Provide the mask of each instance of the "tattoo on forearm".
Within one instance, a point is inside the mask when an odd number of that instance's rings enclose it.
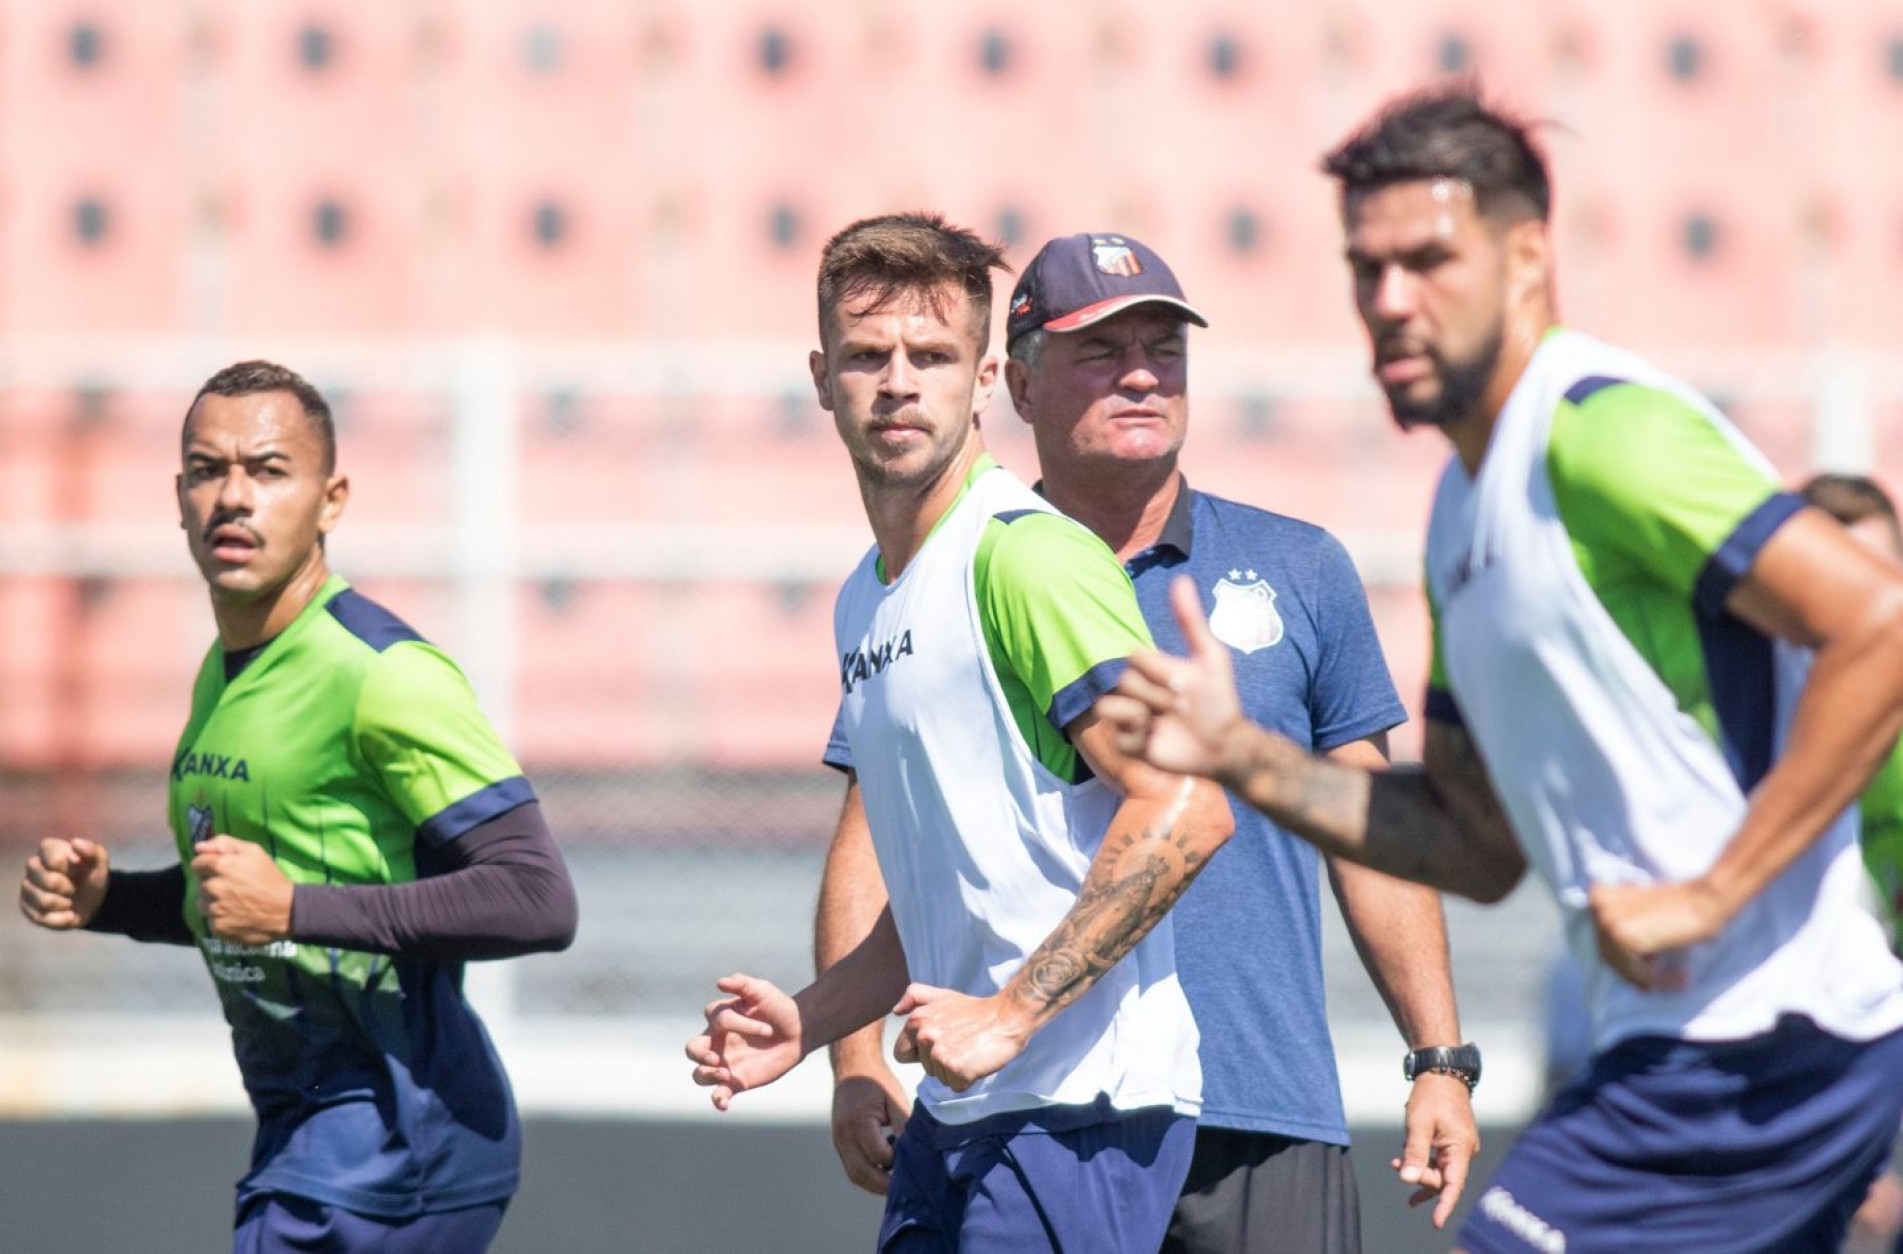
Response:
[[[1194,834],[1180,823],[1179,807],[1173,807],[1152,830],[1108,834],[1115,856],[1095,863],[1073,907],[1053,934],[1026,962],[1023,983],[1014,985],[1018,998],[1039,1014],[1064,1007],[1082,995],[1106,971],[1140,941],[1186,889],[1206,859],[1195,847]]]
[[[1295,825],[1330,831],[1351,831],[1364,822],[1368,807],[1368,788],[1366,772],[1341,766],[1297,750],[1289,755],[1280,805],[1288,810]]]
[[[1254,762],[1237,791],[1279,823],[1330,852],[1372,865],[1390,874],[1450,888],[1460,881],[1476,847],[1511,846],[1512,840],[1476,748],[1465,734],[1451,729],[1433,736],[1429,769],[1399,767],[1372,773],[1317,757],[1289,741],[1266,733],[1254,750]]]

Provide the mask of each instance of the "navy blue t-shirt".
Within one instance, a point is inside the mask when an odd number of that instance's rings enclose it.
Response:
[[[1231,797],[1236,833],[1172,911],[1178,973],[1200,1029],[1204,1082],[1201,1124],[1346,1145],[1348,1136],[1326,1016],[1319,922],[1319,857],[1314,849]],[[1406,720],[1384,660],[1357,572],[1339,541],[1314,525],[1191,490],[1185,485],[1157,543],[1127,563],[1143,613],[1160,649],[1181,655],[1186,649],[1168,602],[1168,587],[1179,573],[1193,577],[1216,635],[1230,645],[1243,709],[1252,720],[1318,752],[1333,749],[1398,725]]]

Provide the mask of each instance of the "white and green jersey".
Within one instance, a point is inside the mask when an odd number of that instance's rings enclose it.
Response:
[[[1128,654],[1151,643],[1128,576],[1107,547],[986,457],[911,563],[888,584],[875,547],[845,583],[834,611],[843,698],[828,762],[855,769],[911,980],[982,996],[1000,989],[1069,912],[1121,799],[1085,769],[1061,731],[1114,683]],[[1106,1101],[1120,1111],[1163,1105],[1194,1115],[1201,1096],[1195,1025],[1176,976],[1170,921],[1166,919],[1081,997],[1054,1017],[1010,1064],[960,1094],[929,1078],[920,1085],[920,1100],[941,1121],[962,1123],[1013,1110]]]
[[[1429,716],[1465,723],[1529,861],[1558,897],[1571,950],[1585,973],[1597,1048],[1640,1033],[1713,1041],[1767,1032],[1781,1014],[1800,1013],[1844,1038],[1868,1039],[1903,1025],[1903,976],[1875,921],[1861,905],[1855,812],[1847,813],[1714,939],[1683,956],[1689,985],[1680,992],[1639,992],[1599,961],[1586,896],[1591,884],[1686,881],[1709,868],[1740,826],[1749,793],[1781,754],[1811,655],[1759,633],[1725,611],[1724,602],[1770,536],[1802,503],[1779,492],[1769,464],[1709,403],[1639,358],[1576,333],[1556,330],[1543,341],[1501,413],[1477,478],[1451,459],[1438,488],[1428,535],[1427,584],[1436,629]]]

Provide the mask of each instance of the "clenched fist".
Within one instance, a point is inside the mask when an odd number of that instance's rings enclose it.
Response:
[[[198,882],[198,904],[212,936],[243,945],[262,945],[289,938],[294,887],[262,846],[225,835],[216,835],[198,844],[189,869]]]
[[[85,927],[97,912],[105,896],[109,877],[109,860],[105,848],[87,839],[66,840],[54,838],[41,841],[38,852],[27,861],[20,894],[21,910],[28,920],[39,926],[55,930],[71,930]]]

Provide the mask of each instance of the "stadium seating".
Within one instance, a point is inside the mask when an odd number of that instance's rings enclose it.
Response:
[[[453,626],[449,583],[473,558],[456,544],[498,483],[517,551],[515,729],[528,755],[589,770],[624,763],[808,764],[814,745],[809,705],[828,705],[826,604],[867,537],[850,468],[806,380],[815,256],[828,234],[865,213],[932,206],[1001,240],[1020,268],[1050,234],[1125,229],[1162,250],[1213,327],[1198,334],[1193,483],[1329,525],[1383,583],[1404,589],[1442,450],[1432,436],[1396,437],[1369,384],[1341,261],[1337,208],[1316,159],[1382,97],[1437,73],[1477,71],[1500,96],[1539,118],[1557,171],[1561,310],[1568,322],[1686,364],[1788,474],[1809,467],[1817,449],[1814,353],[1829,346],[1860,371],[1879,471],[1903,477],[1894,333],[1903,320],[1903,172],[1883,155],[1903,145],[1903,24],[1890,0],[1788,6],[1365,4],[1284,11],[1221,1],[1164,10],[1084,2],[936,10],[792,0],[749,6],[539,0],[399,6],[344,0],[299,9],[223,0],[183,8],[118,0],[77,9],[5,0],[0,92],[10,171],[0,212],[1,327],[23,347],[0,395],[0,555],[84,542],[91,557],[55,583],[21,559],[4,571],[0,764],[43,759],[57,699],[46,669],[69,643],[115,651],[99,674],[137,709],[115,717],[86,695],[85,754],[156,761],[205,625],[173,532],[169,479],[185,361],[346,345],[310,359],[335,404],[354,501],[333,550],[341,568],[401,584]],[[494,334],[519,340],[508,466],[459,490],[458,392],[433,366],[443,345]],[[1001,389],[985,428],[1002,461],[1034,477],[1034,449]],[[784,708],[743,716],[761,690],[785,695]]]

